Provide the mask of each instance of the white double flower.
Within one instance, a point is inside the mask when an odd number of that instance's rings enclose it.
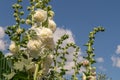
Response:
[[[39,10],[36,10],[34,15],[33,16],[35,21],[38,22],[43,22],[47,20],[47,11],[41,9],[37,9]]]
[[[33,57],[38,56],[35,54],[39,54],[41,49],[41,48],[54,49],[55,43],[54,45],[53,35],[53,31],[52,33],[51,29],[42,27],[43,28],[34,28],[30,29],[33,30],[37,33],[36,34],[33,39],[29,40],[27,44],[27,48],[30,52]]]
[[[11,41],[11,44],[9,45],[9,49],[12,54],[14,54],[18,52],[19,48],[19,45],[18,47],[14,41]]]
[[[48,28],[52,30],[54,33],[56,29],[56,23],[51,19],[49,19],[48,22]]]

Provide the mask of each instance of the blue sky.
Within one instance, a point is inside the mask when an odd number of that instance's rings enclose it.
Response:
[[[82,46],[87,42],[89,33],[93,28],[98,26],[102,26],[106,29],[105,32],[100,33],[96,34],[95,44],[94,44],[96,56],[97,59],[100,59],[97,61],[100,61],[96,64],[97,68],[97,71],[100,72],[106,73],[109,77],[112,77],[112,80],[119,80],[120,78],[120,76],[117,74],[120,74],[120,51],[118,46],[120,45],[120,35],[119,37],[120,31],[120,8],[120,1],[118,0],[52,0],[51,4],[53,8],[53,11],[55,11],[55,15],[54,19],[58,27],[63,27],[66,29],[67,29],[71,30],[74,36],[75,41],[80,47],[83,53],[85,53],[86,46]],[[14,19],[12,15],[13,11],[11,7],[11,5],[16,1],[14,0],[1,0],[0,3],[0,26],[5,27],[9,25],[13,25],[14,23]],[[27,0],[22,4],[27,4]],[[118,50],[117,52],[116,54],[116,50]]]

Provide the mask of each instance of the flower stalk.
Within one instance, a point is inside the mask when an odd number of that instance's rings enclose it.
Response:
[[[94,43],[95,35],[96,33],[101,31],[102,33],[104,30],[104,28],[102,27],[96,27],[98,28],[94,28],[94,29],[91,33],[90,31],[89,38],[88,42],[84,45],[87,46],[87,51],[86,49],[87,56],[83,58],[85,58],[85,61],[82,62],[82,64],[86,69],[86,70],[83,74],[85,78],[86,75],[86,78],[82,80],[97,80],[96,79],[96,74],[93,75],[93,73],[96,73],[95,69],[96,68],[92,66],[96,61],[95,62],[94,56],[95,56],[94,52],[94,48],[92,47]],[[93,79],[91,79],[91,78],[92,78]]]
[[[39,64],[38,63],[34,66],[36,66],[34,76],[34,80],[38,80],[37,79],[39,68]]]

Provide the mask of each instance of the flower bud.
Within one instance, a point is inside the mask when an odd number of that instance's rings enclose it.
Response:
[[[48,12],[48,13],[52,19],[54,16],[54,12],[52,10]]]
[[[24,11],[22,11],[21,10],[20,15],[24,15]]]
[[[14,10],[16,6],[15,5],[14,3],[12,6],[12,7]]]
[[[52,8],[52,6],[50,5],[46,7],[48,8],[46,9],[51,10]]]
[[[32,23],[30,19],[27,19],[26,22],[26,24],[30,25]]]
[[[31,7],[27,7],[27,10],[30,11],[31,9]]]
[[[89,61],[88,60],[84,60],[82,63],[83,66],[88,66],[89,65]]]
[[[48,28],[52,30],[54,33],[56,29],[56,24],[53,20],[49,19],[48,22]]]
[[[35,6],[36,8],[40,8],[41,6],[41,4],[40,3],[36,3]]]
[[[21,23],[24,24],[25,22],[25,20],[23,19],[21,19]]]
[[[19,28],[16,30],[17,34],[21,34],[23,31],[23,29]]]
[[[16,17],[19,15],[16,13],[14,13],[13,16]]]

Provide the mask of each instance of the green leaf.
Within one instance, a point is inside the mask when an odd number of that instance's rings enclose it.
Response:
[[[11,74],[4,74],[2,75],[6,77],[5,78],[9,80],[13,78],[13,76],[17,73],[14,72],[9,73]]]
[[[24,67],[24,63],[22,62],[18,62],[14,63],[14,68],[17,70],[22,71]]]

